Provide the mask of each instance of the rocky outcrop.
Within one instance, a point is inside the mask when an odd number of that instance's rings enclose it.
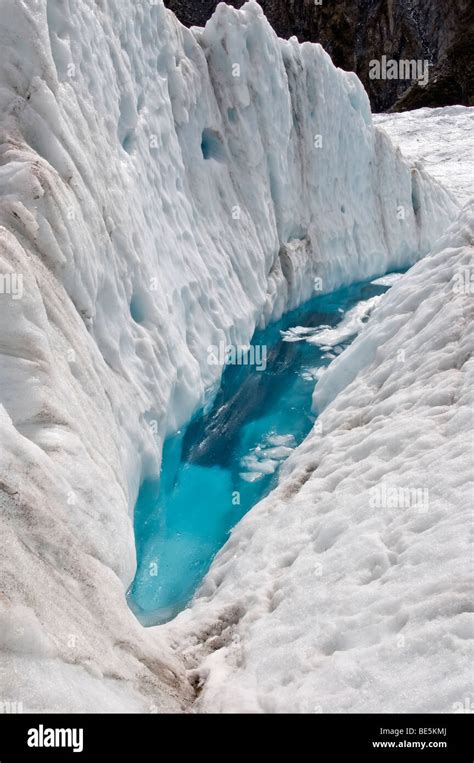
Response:
[[[424,106],[439,106],[457,103],[467,105],[473,104],[473,83],[472,58],[468,52],[468,39],[474,24],[474,9],[468,0],[336,0],[319,5],[313,0],[261,0],[260,4],[278,35],[287,38],[295,34],[300,41],[319,41],[330,54],[335,64],[343,69],[355,71],[368,91],[372,107],[374,111],[402,110]],[[383,55],[397,60],[404,59],[426,60],[430,65],[430,78],[427,87],[421,87],[408,80],[369,79],[369,62]],[[214,0],[166,0],[165,4],[187,25],[204,25],[218,3]],[[240,7],[244,4],[242,0],[229,0],[229,4]]]

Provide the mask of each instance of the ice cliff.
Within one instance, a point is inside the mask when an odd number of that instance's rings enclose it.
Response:
[[[434,250],[397,282],[383,299],[358,339],[334,361],[316,386],[313,404],[320,415],[312,432],[286,463],[279,486],[244,517],[216,559],[195,602],[168,626],[202,689],[197,707],[204,712],[395,713],[472,712],[472,390],[474,381],[472,283],[474,244],[474,206],[472,202]]]
[[[5,700],[23,700],[25,710],[179,710],[193,698],[183,666],[159,630],[142,630],[126,607],[124,592],[134,573],[133,508],[141,480],[158,473],[163,436],[186,421],[218,379],[219,369],[207,363],[209,344],[248,342],[254,328],[313,294],[314,285],[328,291],[342,284],[410,265],[427,252],[458,209],[453,198],[421,170],[406,163],[383,131],[374,129],[365,92],[356,77],[336,69],[320,46],[277,39],[255,2],[239,11],[220,5],[204,30],[187,30],[159,3],[120,0],[3,0],[0,24],[0,260],[2,276],[0,369],[2,553],[0,627],[2,693]]]

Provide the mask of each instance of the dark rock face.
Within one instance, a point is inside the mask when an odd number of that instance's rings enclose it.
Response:
[[[474,29],[474,3],[470,0],[322,0],[321,6],[314,0],[259,0],[264,12],[278,35],[285,38],[296,35],[300,41],[320,42],[329,53],[337,66],[357,73],[367,90],[374,111],[402,110],[427,106],[439,106],[453,104],[474,105],[472,38]],[[405,79],[371,79],[369,75],[371,60],[380,60],[384,54],[388,59],[426,61],[430,63],[428,84],[424,87]],[[172,9],[184,24],[203,26],[219,3],[215,0],[165,0],[165,4]],[[242,7],[244,0],[227,0],[230,5]]]

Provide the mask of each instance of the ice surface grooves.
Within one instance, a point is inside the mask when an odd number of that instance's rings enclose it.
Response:
[[[279,41],[254,2],[240,12],[221,4],[204,31],[184,29],[161,3],[83,0],[2,0],[0,19],[0,273],[23,275],[23,298],[0,294],[1,346],[0,372],[3,480],[15,494],[4,499],[17,505],[9,516],[3,566],[16,572],[0,604],[0,634],[9,650],[19,626],[25,634],[9,657],[3,681],[28,697],[24,710],[150,710],[151,698],[159,711],[180,709],[190,696],[183,668],[165,642],[139,626],[127,607],[124,595],[136,568],[132,516],[141,483],[159,475],[164,438],[190,419],[209,391],[219,384],[222,367],[208,363],[208,346],[248,344],[256,328],[313,295],[316,275],[325,291],[408,264],[426,252],[456,210],[450,196],[420,171],[420,212],[417,223],[412,212],[410,167],[372,127],[367,98],[356,78],[336,69],[320,47]],[[169,664],[182,683],[176,692],[150,667],[159,659]],[[290,288],[277,253],[286,245],[294,277]],[[206,129],[221,137],[225,162],[215,141],[202,139]],[[302,248],[295,239],[306,230],[309,244]],[[114,649],[117,642],[130,644],[128,651]]]

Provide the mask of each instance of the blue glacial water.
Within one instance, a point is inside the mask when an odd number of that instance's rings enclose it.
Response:
[[[148,625],[163,623],[172,618],[188,604],[208,569],[214,556],[226,541],[233,527],[249,509],[268,493],[277,482],[280,465],[309,432],[315,420],[311,410],[312,393],[318,376],[353,339],[368,318],[367,310],[375,297],[385,292],[389,285],[366,282],[348,287],[328,295],[316,297],[263,330],[257,331],[252,340],[253,347],[266,348],[266,369],[262,370],[263,363],[251,365],[228,365],[223,375],[221,386],[210,408],[199,413],[188,426],[165,441],[160,479],[145,481],[141,488],[135,510],[135,534],[137,557],[137,573],[128,593],[129,605],[142,623]]]

